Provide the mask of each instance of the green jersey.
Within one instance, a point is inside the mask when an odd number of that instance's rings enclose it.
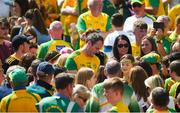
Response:
[[[69,112],[76,112],[80,111],[80,108],[78,104],[69,100],[68,98],[62,95],[58,94],[57,96],[47,97],[41,100],[37,105],[38,111],[41,112],[62,112],[60,113]]]
[[[97,84],[93,87],[92,92],[92,96],[87,103],[86,108],[85,106],[85,111],[88,112],[104,112],[110,109],[111,107],[112,109],[112,105],[109,103],[108,103],[107,99],[104,95],[104,92],[103,83],[98,83],[100,84]],[[132,112],[140,112],[140,110],[137,100],[134,98],[132,98],[134,93],[133,94],[133,90],[129,85],[125,84],[124,86],[123,99],[123,103],[128,106],[129,110]]]

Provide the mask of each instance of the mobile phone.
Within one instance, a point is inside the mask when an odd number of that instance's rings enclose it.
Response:
[[[157,30],[157,29],[161,28],[160,29],[164,30],[164,23],[162,22],[154,22],[153,24],[153,28]]]

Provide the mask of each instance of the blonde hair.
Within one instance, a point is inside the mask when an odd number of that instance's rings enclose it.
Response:
[[[146,79],[144,82],[147,88],[148,86],[151,90],[157,87],[163,87],[164,85],[163,79],[159,76],[161,75],[156,75],[152,76]]]
[[[87,84],[87,80],[89,80],[93,77],[94,73],[94,72],[91,68],[85,67],[84,67],[80,68],[80,69],[77,73],[75,77],[75,84],[81,84],[88,87]]]
[[[59,66],[60,67],[64,67],[67,57],[71,54],[62,54],[62,56],[61,54],[55,64]]]
[[[85,88],[85,86],[80,84],[76,84],[74,88],[73,89],[73,95],[72,93],[73,96],[77,95],[82,97],[86,99],[89,99],[91,95],[90,92],[86,86]]]

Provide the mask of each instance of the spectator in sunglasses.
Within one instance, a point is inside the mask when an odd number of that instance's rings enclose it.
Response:
[[[149,15],[146,14],[145,9],[145,5],[144,5],[145,3],[143,1],[139,0],[131,0],[132,10],[134,11],[134,15],[127,18],[124,24],[124,31],[128,32],[130,35],[133,35],[133,25],[137,20],[141,20],[145,22],[148,26],[148,30],[149,29],[153,27],[153,21],[155,21],[155,18],[153,16]]]
[[[123,35],[121,35],[117,37],[114,43],[113,50],[113,55],[114,59],[117,59],[115,60],[120,61],[121,57],[126,54],[132,54],[132,51],[130,42],[127,36]]]

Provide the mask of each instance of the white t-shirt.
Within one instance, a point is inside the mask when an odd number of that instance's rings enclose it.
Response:
[[[106,37],[104,42],[104,46],[109,46],[113,47],[115,40],[117,37],[117,36],[122,35],[123,35],[127,36],[130,41],[130,43],[132,39],[130,39],[127,33],[123,31],[115,31],[107,35],[107,37]],[[104,49],[105,54],[109,57],[110,57],[114,54],[112,54],[112,49],[111,51],[107,51]]]
[[[105,41],[104,41],[104,46],[113,46],[114,45],[115,39],[117,38],[117,36],[119,36],[119,35],[126,35],[129,39],[128,34],[125,32],[124,31],[115,31],[107,35],[107,37],[105,38]],[[130,40],[130,39],[129,40]]]
[[[145,22],[146,24],[147,22],[148,28],[148,29],[153,28],[153,22],[152,18],[151,18],[147,16],[142,17],[138,17],[134,15],[129,17],[125,20],[124,27],[123,31],[127,32],[129,34],[133,34],[133,28],[134,24],[137,20],[141,20]]]
[[[6,0],[0,0],[0,17],[9,17],[10,7],[10,5],[8,5],[8,1]]]

